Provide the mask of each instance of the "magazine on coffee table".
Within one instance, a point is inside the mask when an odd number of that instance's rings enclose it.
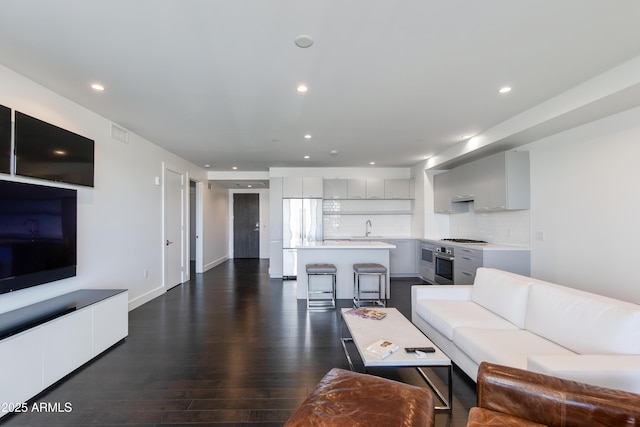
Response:
[[[399,350],[399,346],[390,341],[386,340],[380,340],[373,343],[366,348],[366,350],[379,356],[383,359],[387,358],[392,354]]]
[[[381,311],[369,308],[363,307],[358,308],[353,308],[346,313],[360,317],[379,320],[383,319],[386,315],[386,313]]]

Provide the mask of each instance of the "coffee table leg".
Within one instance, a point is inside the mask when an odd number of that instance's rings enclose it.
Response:
[[[344,318],[342,316],[341,321],[341,338],[340,338],[343,349],[344,352],[351,371],[354,371],[354,366],[350,357],[346,344],[346,342],[353,342],[353,338],[351,337],[346,337],[344,336],[345,328]]]
[[[346,342],[353,342],[353,338],[343,337],[341,339],[341,343],[348,363],[351,371],[354,371],[354,366],[350,357],[348,350],[346,346]]]
[[[443,394],[428,377],[420,367],[417,368],[418,371],[426,382],[427,382],[431,389],[435,392],[439,399],[443,402],[444,406],[436,406],[435,410],[439,412],[446,412],[451,413],[452,411],[453,389],[452,391],[452,373],[453,365],[446,366],[447,370],[447,389],[448,398],[445,398]]]

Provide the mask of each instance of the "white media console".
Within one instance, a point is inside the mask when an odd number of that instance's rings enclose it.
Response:
[[[0,403],[4,410],[0,412],[0,417],[7,415],[6,408],[25,402],[123,339],[128,335],[128,292],[124,290],[95,290],[80,290],[0,315]]]

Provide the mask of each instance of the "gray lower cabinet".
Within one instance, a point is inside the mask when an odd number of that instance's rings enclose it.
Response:
[[[459,247],[455,249],[454,274],[454,283],[457,285],[462,285],[473,284],[475,277],[477,268],[483,267],[483,250],[479,249],[463,248]]]
[[[390,250],[390,275],[409,276],[415,276],[418,274],[417,259],[416,251],[417,251],[417,239],[390,239],[389,243],[396,246],[396,248]]]
[[[530,276],[530,251],[516,249],[512,250],[500,249],[495,250],[491,249],[480,249],[461,247],[455,247],[454,274],[454,285],[469,285],[474,283],[477,269],[481,267],[495,268],[526,276]]]

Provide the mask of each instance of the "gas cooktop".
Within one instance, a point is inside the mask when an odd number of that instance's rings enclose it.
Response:
[[[441,240],[451,242],[458,243],[479,244],[487,244],[488,242],[480,240],[467,239],[457,238],[446,238]]]

